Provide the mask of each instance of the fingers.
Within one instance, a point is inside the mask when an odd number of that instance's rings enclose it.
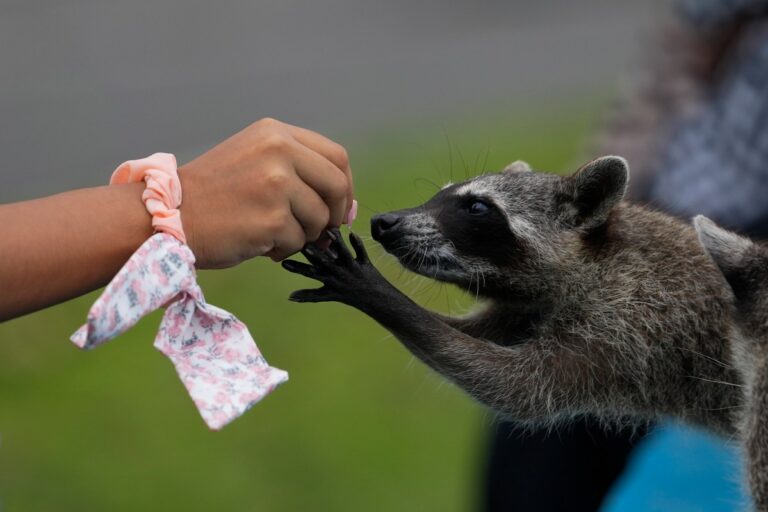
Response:
[[[266,254],[274,261],[280,261],[297,252],[305,245],[305,234],[303,229],[299,223],[291,217],[275,235],[274,244],[273,248]]]
[[[348,210],[348,199],[349,190],[348,181],[344,174],[329,160],[322,155],[307,147],[297,143],[292,152],[294,166],[299,177],[321,197],[329,209],[329,226],[340,226],[345,220]]]
[[[295,291],[289,296],[289,300],[295,302],[304,303],[308,302],[310,303],[325,302],[334,300],[331,293],[324,287],[317,289],[307,289]]]
[[[340,263],[347,264],[353,260],[352,256],[347,247],[339,230],[337,229],[333,229],[328,231],[331,241],[330,248],[334,251]]]
[[[286,124],[286,126],[295,139],[311,149],[322,155],[330,161],[346,175],[351,185],[352,177],[348,155],[344,147],[328,138],[314,131],[296,126]]]
[[[310,278],[319,280],[318,271],[316,267],[292,260],[285,260],[281,262],[282,267],[288,271],[294,273]]]
[[[303,248],[301,252],[304,256],[311,264],[319,266],[324,266],[329,264],[331,260],[331,256],[327,251],[323,251],[316,248],[311,245],[308,245]]]
[[[369,259],[366,250],[362,241],[359,236],[354,233],[350,233],[349,238],[352,246],[356,254],[356,259],[358,263],[365,264],[369,264]]]
[[[345,206],[345,213],[349,211],[352,206],[352,201],[354,194],[353,178],[348,155],[344,147],[328,138],[314,131],[288,124],[286,124],[287,129],[296,140],[324,157],[334,164],[345,175],[347,182],[347,193],[346,191],[347,202]]]
[[[330,215],[329,209],[323,200],[312,188],[302,181],[296,180],[289,198],[291,211],[303,230],[305,235],[305,243],[317,241],[324,233],[328,226]]]

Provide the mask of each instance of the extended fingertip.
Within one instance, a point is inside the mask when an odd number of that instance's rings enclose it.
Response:
[[[323,302],[331,300],[325,293],[323,288],[316,289],[299,290],[292,293],[289,297],[289,301],[302,303],[311,302]]]
[[[362,263],[368,263],[368,256],[364,245],[361,238],[353,232],[350,232],[349,239],[351,244],[355,251],[358,261]]]
[[[357,200],[353,200],[351,206],[346,216],[344,223],[348,225],[352,224],[357,216],[358,204]]]
[[[362,240],[356,233],[352,232],[350,232],[349,237],[350,243],[355,249],[357,251],[364,247]]]

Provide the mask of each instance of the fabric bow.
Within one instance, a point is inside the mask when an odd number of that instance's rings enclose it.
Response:
[[[287,372],[270,366],[262,356],[246,326],[230,313],[207,303],[197,282],[192,250],[173,236],[160,232],[147,239],[117,274],[91,308],[86,323],[70,338],[79,348],[90,349],[100,345],[124,332],[135,324],[145,315],[165,305],[166,310],[154,343],[155,347],[169,358],[207,425],[213,430],[218,430],[242,414],[288,378]]]

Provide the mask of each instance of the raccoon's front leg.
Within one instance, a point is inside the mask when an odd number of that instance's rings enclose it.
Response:
[[[585,402],[574,397],[574,383],[570,378],[568,368],[576,368],[563,360],[570,355],[552,348],[551,344],[540,345],[524,343],[506,347],[467,335],[448,325],[435,314],[422,308],[394,287],[371,265],[361,241],[355,234],[349,236],[357,256],[352,256],[337,233],[329,252],[308,248],[303,252],[312,265],[286,260],[282,265],[288,270],[320,281],[325,285],[318,289],[298,290],[289,297],[296,302],[314,302],[337,301],[355,307],[373,318],[395,335],[413,354],[437,371],[455,382],[480,401],[499,411],[523,421],[547,421],[566,411],[581,408],[573,402]]]

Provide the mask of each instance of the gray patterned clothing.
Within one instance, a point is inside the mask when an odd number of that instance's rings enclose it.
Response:
[[[722,67],[718,80],[710,90],[710,95],[696,111],[673,123],[669,139],[662,148],[658,174],[650,188],[649,201],[665,210],[687,217],[701,212],[728,227],[748,232],[756,236],[768,236],[768,18],[751,21]],[[710,23],[733,15],[737,6],[765,6],[766,2],[749,2],[745,0],[719,1],[698,1],[701,16],[696,19]]]

